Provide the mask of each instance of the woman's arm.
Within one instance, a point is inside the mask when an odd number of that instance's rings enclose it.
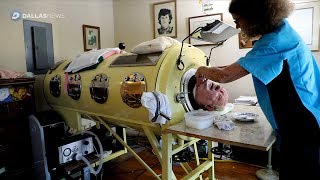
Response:
[[[198,68],[196,73],[196,77],[200,77],[203,76],[208,79],[212,80],[216,82],[222,83],[226,83],[234,81],[249,74],[249,72],[243,68],[237,63],[233,63],[233,64],[223,67],[219,68],[215,67],[212,67],[202,66]]]

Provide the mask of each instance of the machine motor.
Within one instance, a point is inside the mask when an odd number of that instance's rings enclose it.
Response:
[[[62,139],[62,143],[61,144],[58,148],[59,158],[59,163],[62,164],[66,163],[70,161],[74,160],[76,155],[80,155],[83,156],[93,153],[94,149],[93,145],[93,141],[92,137],[88,137],[87,135],[83,135],[79,134],[80,135],[75,135],[68,137]]]

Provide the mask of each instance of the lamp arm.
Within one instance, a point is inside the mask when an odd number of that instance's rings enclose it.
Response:
[[[223,44],[226,40],[222,41],[221,41],[216,44],[216,45],[211,48],[209,55],[206,60],[206,65],[209,66],[210,57],[211,57],[212,50]]]
[[[182,60],[181,59],[181,55],[183,47],[184,41],[194,34],[198,32],[203,28],[201,27],[199,27],[197,28],[184,39],[182,40],[182,44],[178,58],[176,63],[177,65],[177,69],[182,70],[184,69],[184,64]],[[179,66],[182,65],[182,67]]]

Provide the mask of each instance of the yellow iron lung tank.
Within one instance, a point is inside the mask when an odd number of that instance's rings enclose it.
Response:
[[[91,116],[98,116],[108,123],[138,129],[146,127],[157,134],[160,133],[161,127],[150,122],[147,109],[140,104],[140,98],[143,92],[157,91],[165,94],[168,98],[172,114],[172,118],[164,127],[169,126],[183,120],[185,109],[182,104],[176,101],[176,96],[183,91],[182,79],[186,72],[191,69],[206,65],[206,55],[199,49],[186,43],[183,47],[181,59],[185,67],[180,66],[181,71],[177,67],[177,60],[181,49],[181,45],[174,45],[160,53],[141,55],[129,53],[116,54],[105,59],[95,68],[90,70],[84,70],[71,74],[66,74],[65,69],[71,61],[61,61],[49,70],[46,75],[44,81],[44,91],[45,97],[48,103],[53,109],[61,114],[68,126],[79,129],[81,129],[80,116],[84,114]]]

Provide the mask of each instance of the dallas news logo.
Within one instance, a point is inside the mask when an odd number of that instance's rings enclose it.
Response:
[[[17,21],[21,19],[21,12],[17,11],[13,11],[11,14],[11,20],[16,21]]]
[[[10,14],[11,16],[11,20],[16,21],[18,21],[23,18],[24,19],[33,19],[48,18],[52,18],[50,19],[56,18],[58,19],[65,18],[63,13],[22,13],[16,10],[15,10]]]

